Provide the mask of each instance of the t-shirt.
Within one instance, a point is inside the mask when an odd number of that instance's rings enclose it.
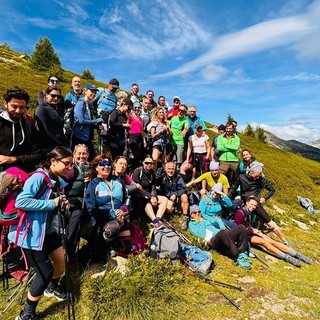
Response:
[[[174,116],[170,121],[170,126],[173,132],[173,134],[171,137],[170,141],[172,144],[184,146],[184,137],[181,136],[181,132],[183,131],[186,126],[189,127],[189,123],[187,119],[184,117]]]
[[[207,181],[207,189],[210,190],[215,184],[219,182],[222,184],[224,190],[225,189],[229,189],[230,187],[227,177],[223,174],[220,173],[218,179],[212,177],[211,172],[207,172],[203,174],[198,178],[200,181],[205,180]]]
[[[206,134],[202,134],[202,136],[200,137],[193,135],[189,137],[189,141],[191,141],[192,145],[192,152],[195,153],[201,153],[199,154],[205,153],[207,152],[206,147],[206,141],[210,140],[209,139],[209,138]]]

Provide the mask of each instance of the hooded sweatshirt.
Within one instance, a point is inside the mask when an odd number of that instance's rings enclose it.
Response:
[[[0,170],[4,170],[14,165],[25,171],[30,172],[34,170],[34,166],[45,159],[46,155],[40,151],[34,152],[34,145],[33,140],[32,126],[26,119],[22,117],[16,122],[11,119],[7,111],[0,112],[0,155],[13,156],[17,158],[17,162],[13,164],[4,164],[0,166]]]

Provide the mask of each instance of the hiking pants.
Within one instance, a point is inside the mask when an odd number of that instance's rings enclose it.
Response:
[[[248,250],[248,245],[246,229],[244,225],[238,225],[234,228],[229,230],[225,229],[218,232],[210,241],[211,247],[217,251],[228,254],[230,254],[234,257],[237,257],[239,253],[244,252]]]
[[[259,204],[254,212],[254,214],[258,217],[265,223],[269,223],[271,221],[271,217],[269,215],[262,206],[263,205]]]

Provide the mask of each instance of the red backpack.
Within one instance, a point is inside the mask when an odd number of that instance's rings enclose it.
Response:
[[[25,217],[26,213],[24,210],[18,209],[15,206],[15,202],[18,195],[22,190],[23,186],[25,182],[29,177],[35,173],[39,173],[43,175],[44,179],[36,195],[35,194],[35,199],[40,198],[44,193],[48,187],[51,188],[53,187],[50,179],[44,172],[40,171],[33,172],[29,174],[26,173],[22,170],[16,167],[11,167],[0,174],[0,225],[7,226],[18,225],[17,230],[17,237],[19,235],[23,221]],[[16,247],[17,239],[16,237],[15,245]]]

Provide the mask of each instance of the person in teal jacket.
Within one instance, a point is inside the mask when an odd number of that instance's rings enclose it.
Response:
[[[248,248],[248,242],[246,236],[246,232],[245,228],[237,226],[231,229],[226,227],[222,219],[222,206],[232,206],[231,200],[222,193],[222,185],[219,183],[213,187],[211,191],[206,197],[201,199],[199,206],[195,205],[191,206],[190,209],[191,220],[189,223],[189,229],[191,234],[204,239],[209,242],[210,247],[224,254],[231,256],[238,265],[246,269],[250,269],[251,263],[247,254]]]
[[[10,241],[14,242],[17,236],[17,244],[21,247],[25,257],[27,265],[32,267],[35,272],[35,277],[31,284],[28,292],[27,299],[24,309],[16,319],[35,319],[36,315],[35,312],[38,302],[43,294],[48,297],[54,297],[61,301],[66,299],[66,295],[63,289],[59,285],[59,280],[65,269],[64,258],[64,253],[60,236],[54,229],[54,221],[57,217],[58,207],[66,207],[69,205],[65,196],[60,196],[65,185],[60,177],[66,175],[72,166],[73,160],[72,153],[67,149],[63,147],[57,147],[48,154],[48,162],[43,165],[43,169],[38,169],[25,183],[21,192],[17,197],[16,204],[16,209],[26,210],[26,216],[23,221],[22,226],[20,231],[17,230],[17,226],[12,226],[8,236]],[[36,196],[44,185],[45,176],[48,176],[50,181],[39,198]]]

